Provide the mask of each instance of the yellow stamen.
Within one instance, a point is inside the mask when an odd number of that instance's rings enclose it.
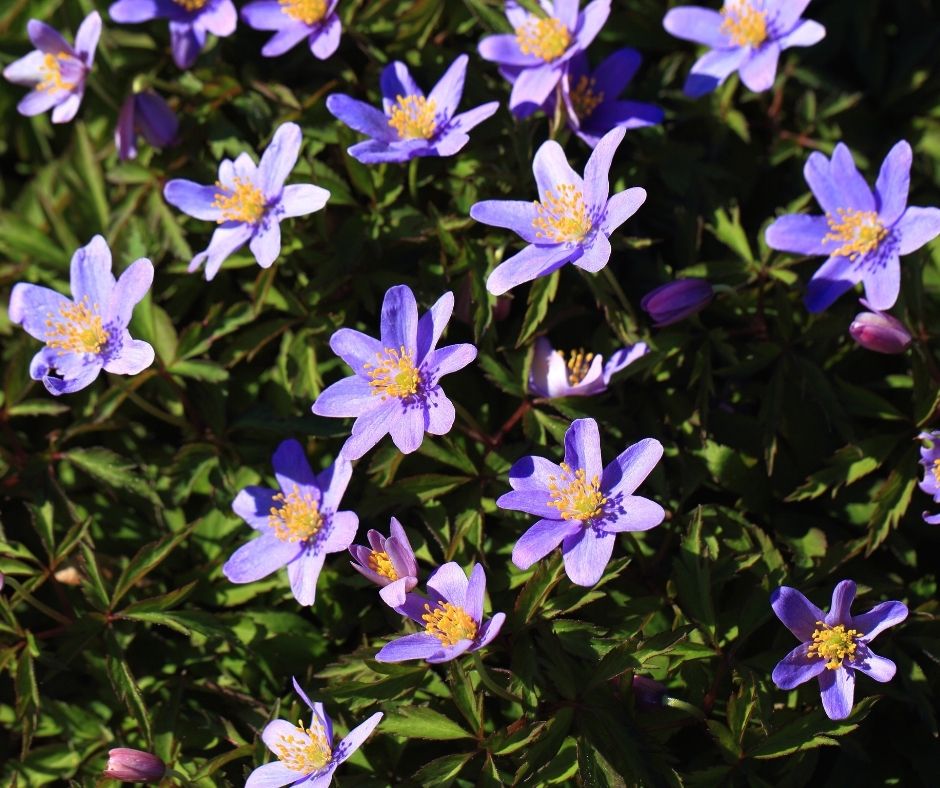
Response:
[[[329,762],[332,756],[331,742],[327,741],[324,729],[318,720],[314,719],[310,728],[306,728],[301,720],[296,727],[298,735],[289,734],[281,737],[274,748],[275,753],[280,761],[289,769],[301,774],[311,774],[319,770]]]
[[[847,630],[841,624],[831,628],[822,621],[816,621],[817,626],[812,635],[813,641],[809,646],[807,652],[808,656],[827,660],[826,668],[832,670],[838,669],[846,658],[852,663],[856,657],[857,641],[865,635],[853,629]]]
[[[570,242],[575,243],[582,241],[592,228],[593,222],[587,212],[582,192],[571,184],[563,184],[556,187],[555,192],[547,191],[545,201],[535,203],[538,215],[531,224],[537,231],[536,236],[556,243]]]
[[[391,397],[403,399],[413,395],[418,391],[421,383],[421,373],[415,366],[411,355],[403,346],[398,350],[391,348],[386,348],[384,353],[376,353],[377,364],[364,364],[365,370],[369,376],[373,394],[381,394],[384,399]]]
[[[940,459],[935,459],[933,462],[932,471],[934,478],[938,485],[940,485]]]
[[[313,25],[321,21],[325,15],[328,4],[326,0],[278,0],[282,12],[291,18],[307,25]]]
[[[596,80],[583,74],[574,88],[570,90],[569,98],[576,115],[582,120],[588,118],[604,100],[604,92],[595,90]]]
[[[266,207],[263,193],[250,180],[236,177],[234,189],[230,190],[217,181],[216,187],[221,190],[214,195],[213,207],[220,209],[222,216],[217,220],[220,224],[228,221],[232,221],[255,224],[262,218]]]
[[[588,353],[583,349],[577,349],[569,353],[569,357],[566,363],[568,371],[568,380],[571,385],[575,385],[583,381],[590,369],[594,357],[594,353]],[[557,351],[564,359],[564,353],[561,351]]]
[[[311,539],[319,532],[323,525],[323,518],[319,510],[319,504],[310,493],[302,494],[296,483],[291,491],[286,497],[282,492],[275,495],[273,500],[281,504],[279,507],[272,506],[269,515],[269,526],[273,529],[278,539],[292,543]]]
[[[388,125],[394,129],[401,140],[430,139],[436,131],[436,102],[421,96],[408,96],[404,97],[399,95],[396,99],[396,104],[391,110],[391,116],[388,121]]]
[[[838,209],[836,218],[829,213],[826,214],[830,232],[823,237],[823,242],[832,241],[843,243],[833,254],[847,258],[852,261],[864,256],[878,247],[888,232],[881,223],[877,213],[873,211],[860,211],[851,209]]]
[[[607,500],[600,490],[599,476],[595,475],[591,481],[587,482],[585,469],[579,469],[573,473],[571,467],[562,462],[561,467],[565,475],[560,479],[554,476],[549,479],[550,500],[548,506],[558,509],[562,519],[586,522],[600,515]],[[563,486],[559,486],[560,481]]]
[[[568,48],[571,41],[571,34],[567,27],[559,20],[555,18],[537,18],[531,17],[522,25],[516,28],[516,40],[522,53],[534,55],[546,62],[550,62],[561,56]]]
[[[98,354],[107,345],[108,337],[96,304],[90,305],[86,295],[80,302],[63,304],[59,309],[59,321],[52,312],[47,313],[46,326],[46,343],[51,348],[56,348],[61,351],[59,355],[63,355],[68,352]]]
[[[766,12],[755,9],[748,0],[727,0],[720,13],[724,18],[720,30],[729,35],[734,43],[739,46],[757,47],[767,39],[767,19]]]
[[[448,602],[439,601],[433,611],[427,602],[424,607],[427,612],[422,615],[422,620],[426,621],[426,631],[440,640],[444,646],[453,646],[462,640],[472,640],[477,634],[477,624],[465,610]]]
[[[187,11],[191,12],[201,10],[210,0],[172,0],[178,5]]]
[[[39,69],[43,76],[43,80],[35,87],[38,91],[54,93],[58,91],[68,91],[74,88],[76,83],[65,81],[62,76],[61,70],[62,64],[72,58],[64,53],[54,54],[46,53],[43,58],[43,62]]]
[[[387,578],[393,581],[399,579],[399,577],[388,554],[383,551],[372,551],[367,560],[368,567],[379,575]]]

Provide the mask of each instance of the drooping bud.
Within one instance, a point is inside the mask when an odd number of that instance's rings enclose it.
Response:
[[[128,782],[159,783],[167,772],[166,766],[160,758],[150,753],[130,748],[116,748],[110,750],[107,767],[103,773],[103,777]]]
[[[663,684],[647,677],[639,675],[634,675],[632,679],[632,687],[637,708],[648,710],[662,708],[667,689]]]
[[[888,354],[895,354],[902,353],[911,345],[912,338],[910,334],[901,322],[892,316],[881,312],[861,312],[855,318],[848,329],[851,336],[859,345],[871,351]]]
[[[714,290],[707,280],[696,278],[687,278],[674,281],[661,286],[648,293],[641,301],[641,308],[652,317],[657,327],[667,326],[680,321],[704,309],[714,297]]]

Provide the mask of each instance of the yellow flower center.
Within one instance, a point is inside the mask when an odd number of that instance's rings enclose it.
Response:
[[[365,370],[369,376],[373,394],[380,394],[384,399],[391,397],[403,399],[413,395],[417,392],[421,382],[420,372],[415,366],[411,355],[403,346],[398,350],[391,348],[386,348],[384,353],[376,353],[376,363],[363,365]]]
[[[178,5],[187,11],[191,12],[201,10],[210,0],[172,0]]]
[[[427,603],[424,607],[426,611],[421,617],[426,623],[426,631],[440,640],[444,646],[453,646],[463,640],[472,640],[477,634],[477,624],[465,610],[448,602],[439,601],[433,611]]]
[[[54,93],[58,91],[67,91],[73,89],[76,83],[63,80],[61,71],[62,63],[71,58],[65,53],[54,54],[46,53],[43,58],[43,62],[39,69],[44,79],[35,87],[38,91]]]
[[[570,352],[566,365],[568,372],[568,380],[571,385],[575,385],[583,381],[591,367],[591,363],[594,358],[594,353],[585,353],[584,349],[578,349]],[[561,350],[556,352],[564,358],[564,354]]]
[[[399,579],[399,577],[388,554],[383,551],[372,551],[367,560],[368,567],[379,575],[387,578],[393,581]]]
[[[587,119],[604,100],[604,93],[600,91],[595,92],[596,80],[583,74],[574,88],[570,90],[569,98],[576,115],[581,119]]]
[[[932,472],[937,484],[940,484],[940,459],[934,459],[932,467]]]
[[[60,349],[60,356],[67,352],[99,354],[108,342],[108,336],[96,304],[90,306],[86,295],[80,302],[63,304],[59,309],[59,319],[51,312],[47,313],[46,326],[46,342],[49,347]]]
[[[396,99],[396,103],[391,112],[388,125],[393,128],[401,140],[429,139],[434,135],[436,128],[436,102],[421,96],[412,95],[405,97],[398,95]]]
[[[808,648],[808,656],[827,660],[826,669],[835,670],[842,666],[843,660],[854,661],[857,648],[857,640],[865,636],[853,629],[848,630],[842,625],[830,627],[821,621],[816,621],[817,626],[812,635],[813,641]]]
[[[823,237],[823,242],[832,241],[843,243],[833,254],[844,257],[854,261],[877,248],[888,232],[881,223],[875,211],[858,211],[854,209],[837,209],[837,217],[827,212],[826,216],[830,231]]]
[[[720,30],[729,35],[734,43],[739,46],[757,47],[767,39],[767,18],[765,12],[756,10],[748,0],[727,0],[720,13],[724,17]]]
[[[555,193],[548,191],[544,202],[535,201],[538,216],[532,222],[533,227],[537,230],[536,237],[553,243],[581,242],[592,228],[593,224],[585,205],[582,192],[571,184],[563,184],[556,187]]]
[[[571,41],[571,34],[567,27],[559,20],[554,18],[531,18],[522,25],[516,29],[516,40],[522,53],[534,55],[546,62],[550,62],[561,56],[568,48]]]
[[[282,492],[275,495],[273,500],[281,506],[271,506],[269,517],[269,525],[281,541],[294,542],[309,540],[319,532],[323,525],[323,518],[319,510],[319,504],[310,493],[302,494],[295,483],[291,492],[286,497]]]
[[[564,520],[575,520],[586,522],[600,515],[607,500],[600,490],[599,476],[595,475],[591,481],[587,482],[585,469],[579,469],[573,473],[571,468],[565,462],[560,465],[565,475],[560,478],[551,476],[549,485],[550,499],[548,506],[556,508]]]
[[[228,190],[218,181],[215,186],[221,190],[214,195],[213,207],[220,209],[221,217],[217,220],[219,224],[230,221],[255,224],[262,218],[266,207],[263,193],[249,180],[235,177],[235,189]]]
[[[312,25],[321,21],[325,15],[328,3],[327,0],[278,0],[282,12],[291,18],[307,25]]]
[[[329,762],[332,756],[331,742],[327,741],[324,728],[315,718],[310,728],[306,728],[301,720],[296,727],[298,735],[289,734],[282,737],[274,747],[275,753],[280,761],[290,770],[303,774],[310,774],[319,770]]]

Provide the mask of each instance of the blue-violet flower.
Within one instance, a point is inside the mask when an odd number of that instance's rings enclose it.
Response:
[[[242,19],[251,27],[257,30],[276,32],[262,48],[261,54],[266,57],[274,57],[284,54],[305,39],[313,55],[322,61],[328,58],[337,50],[342,32],[340,17],[336,12],[337,0],[257,0],[246,5],[241,9]]]
[[[127,96],[120,112],[115,132],[115,144],[121,161],[137,158],[136,135],[141,134],[152,147],[165,148],[176,140],[179,125],[177,117],[166,101],[153,90],[147,89],[133,92]]]
[[[390,536],[386,538],[374,529],[370,529],[367,534],[370,547],[352,544],[349,549],[355,561],[351,563],[355,570],[374,583],[381,586],[380,595],[384,602],[392,608],[397,608],[404,604],[406,594],[414,589],[418,582],[417,577],[418,567],[415,555],[404,529],[395,517],[391,517],[390,526]]]
[[[655,327],[664,327],[680,321],[697,313],[706,307],[714,297],[714,290],[708,280],[697,278],[683,278],[664,284],[647,293],[641,300],[641,308],[653,318]]]
[[[919,483],[920,490],[933,497],[934,503],[940,503],[940,431],[933,430],[920,433],[918,437],[923,443],[920,449],[920,462],[924,467],[924,478]],[[925,511],[922,516],[925,522],[932,524],[940,524],[940,514],[932,515]]]
[[[643,342],[622,348],[614,353],[605,365],[603,356],[581,350],[571,351],[566,361],[564,352],[552,348],[550,342],[544,337],[539,337],[535,344],[528,386],[530,392],[536,396],[549,398],[579,396],[592,396],[606,391],[612,376],[647,353],[649,347]]]

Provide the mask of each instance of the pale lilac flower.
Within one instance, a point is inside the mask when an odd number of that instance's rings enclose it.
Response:
[[[320,474],[314,474],[298,441],[290,439],[281,443],[273,455],[272,462],[279,487],[278,491],[258,486],[250,486],[240,491],[233,503],[233,511],[261,535],[236,550],[223,567],[224,575],[233,583],[254,582],[286,566],[293,595],[301,605],[312,605],[315,600],[316,584],[327,554],[346,550],[355,538],[359,519],[354,512],[337,510],[352,474],[351,464],[341,457]]]
[[[154,268],[148,259],[140,259],[131,264],[116,282],[112,272],[111,250],[102,236],[96,234],[87,245],[78,249],[72,257],[70,272],[72,300],[46,287],[25,283],[16,284],[11,292],[9,314],[11,322],[21,325],[33,337],[46,344],[31,360],[29,371],[32,380],[41,380],[51,394],[58,395],[75,392],[88,386],[97,378],[102,369],[113,374],[135,375],[150,366],[155,358],[153,348],[145,341],[133,339],[127,329],[135,305],[146,295],[152,283]]]
[[[834,588],[829,614],[825,614],[796,589],[783,586],[772,593],[771,604],[776,615],[801,643],[777,664],[772,674],[773,681],[780,689],[789,690],[813,678],[818,678],[824,710],[830,719],[836,720],[848,718],[853,706],[856,671],[861,672],[880,682],[889,682],[897,669],[892,660],[876,655],[868,645],[881,631],[906,619],[909,609],[899,601],[883,602],[864,614],[854,617],[850,611],[857,585],[851,580],[843,580]]]
[[[425,631],[401,637],[386,644],[374,658],[379,662],[398,662],[413,659],[423,659],[430,663],[448,662],[466,652],[477,651],[490,643],[498,633],[505,619],[505,613],[496,613],[487,621],[482,620],[486,580],[483,567],[476,563],[469,579],[457,563],[450,562],[441,566],[427,581],[428,600],[409,594],[403,613],[425,627]]]
[[[140,23],[160,18],[168,19],[173,60],[180,69],[187,69],[194,64],[205,45],[208,32],[220,37],[226,37],[234,33],[237,23],[237,12],[231,0],[118,0],[109,7],[109,14],[114,21],[124,24]]]
[[[351,460],[360,458],[387,434],[402,453],[410,453],[420,448],[425,432],[441,436],[451,430],[455,417],[455,408],[438,383],[443,376],[460,370],[476,358],[477,350],[471,343],[436,347],[451,316],[454,300],[452,292],[445,293],[419,320],[417,303],[411,288],[401,285],[388,289],[383,301],[381,320],[381,339],[377,340],[353,329],[342,328],[331,336],[330,346],[356,373],[333,384],[322,392],[311,408],[316,415],[357,419],[341,454]]]
[[[17,111],[24,116],[34,116],[52,109],[52,123],[65,123],[73,119],[79,109],[84,93],[86,79],[93,65],[102,26],[100,15],[93,11],[83,20],[75,36],[75,46],[69,45],[55,29],[36,19],[28,20],[27,32],[35,50],[4,68],[3,75],[9,82],[34,88],[17,104]]]
[[[507,0],[505,8],[507,17],[514,30],[514,34],[500,34],[488,36],[479,43],[479,54],[486,60],[497,63],[504,74],[513,83],[509,109],[518,116],[527,115],[543,105],[561,80],[571,59],[586,48],[599,33],[610,13],[610,0],[595,0],[579,12],[579,0],[541,0],[540,4],[546,15],[542,17],[530,13],[513,0]]]
[[[335,11],[339,0],[258,0],[247,4],[241,10],[242,19],[251,27],[257,30],[276,32],[262,48],[261,54],[266,57],[275,57],[286,53],[302,41],[306,40],[313,55],[322,61],[328,58],[337,50],[342,32],[340,17]]]
[[[530,392],[539,397],[592,396],[606,391],[612,376],[647,353],[649,347],[643,342],[617,350],[605,364],[602,356],[580,350],[570,352],[566,361],[563,351],[554,350],[546,338],[539,336],[535,345],[528,386]]]
[[[147,752],[129,748],[114,748],[108,751],[108,760],[106,768],[101,777],[127,782],[160,783],[167,771],[165,763],[157,756]]]
[[[194,257],[187,270],[194,272],[205,262],[205,276],[208,281],[215,276],[225,259],[247,243],[258,264],[264,268],[270,267],[280,254],[281,244],[280,222],[284,219],[308,214],[322,209],[330,196],[329,190],[310,184],[283,185],[297,161],[302,139],[300,127],[294,123],[283,123],[275,132],[258,166],[246,152],[233,161],[226,159],[220,164],[218,180],[215,185],[207,186],[181,179],[168,181],[164,189],[164,196],[168,202],[194,218],[216,222],[219,226],[214,232],[207,249]]]
[[[269,722],[262,733],[262,739],[269,750],[277,756],[278,760],[256,768],[248,777],[244,788],[277,788],[289,784],[311,788],[326,788],[331,782],[334,771],[362,745],[382,719],[383,713],[377,712],[356,727],[334,747],[332,722],[321,703],[311,701],[294,678],[293,687],[312,713],[310,724],[306,726],[279,719]]]
[[[380,595],[384,602],[392,608],[398,608],[405,603],[406,594],[414,589],[417,584],[417,560],[406,533],[398,520],[392,516],[390,524],[390,535],[387,539],[377,531],[370,528],[367,534],[370,547],[352,544],[349,549],[355,560],[352,564],[353,568],[372,582],[381,586]]]
[[[463,93],[468,57],[460,54],[426,97],[404,63],[396,61],[386,66],[381,75],[382,110],[343,94],[331,94],[326,101],[327,109],[337,118],[351,128],[372,138],[349,147],[348,153],[362,163],[404,162],[417,157],[454,155],[469,142],[468,132],[495,113],[499,102],[491,102],[459,114],[455,114]]]
[[[593,148],[607,132],[614,128],[621,127],[628,130],[661,123],[664,117],[663,109],[651,104],[619,99],[620,95],[634,77],[642,61],[641,55],[635,49],[625,48],[614,52],[603,61],[591,72],[587,55],[583,51],[571,59],[561,83],[563,100],[567,111],[568,124],[583,141]]]
[[[905,326],[896,318],[886,313],[875,310],[862,312],[858,314],[850,325],[849,332],[856,343],[868,350],[885,354],[896,354],[903,353],[911,344],[912,338]],[[863,298],[860,302],[866,307],[871,307]]]
[[[152,147],[159,148],[167,147],[175,141],[179,126],[177,117],[166,101],[153,90],[147,89],[128,94],[121,109],[115,131],[115,144],[121,161],[137,158],[136,135],[141,134]]]
[[[662,21],[665,29],[674,36],[708,46],[712,49],[694,64],[683,89],[687,96],[696,98],[715,90],[731,73],[738,71],[742,81],[751,91],[760,92],[770,89],[774,81],[781,51],[788,48],[813,46],[825,37],[825,28],[816,21],[800,19],[810,0],[725,0],[721,11],[695,6],[684,6],[669,10]]]
[[[920,449],[920,462],[924,468],[924,477],[919,483],[919,488],[924,492],[932,497],[935,503],[940,503],[940,431],[933,430],[919,433],[918,437],[923,443]],[[940,514],[932,515],[925,511],[922,515],[924,521],[930,524],[940,524]]]
[[[647,438],[629,447],[607,466],[603,468],[598,425],[593,418],[574,420],[565,435],[565,458],[561,466],[539,456],[525,456],[510,468],[509,481],[513,489],[496,500],[499,507],[528,513],[541,518],[524,533],[513,548],[512,561],[520,569],[526,570],[561,544],[566,574],[573,583],[591,587],[599,581],[610,559],[618,532],[650,530],[663,522],[665,512],[658,503],[633,494],[660,460],[664,450],[658,440]]]
[[[609,172],[613,157],[625,134],[624,128],[615,128],[606,134],[596,146],[587,163],[583,180],[568,164],[563,149],[556,141],[546,141],[536,153],[532,164],[540,201],[490,200],[476,203],[470,210],[471,217],[482,223],[513,230],[530,245],[501,263],[488,277],[487,290],[498,296],[518,285],[551,273],[569,262],[588,272],[595,273],[605,267],[611,255],[610,235],[639,209],[646,198],[646,191],[638,186],[610,195]]]
[[[656,328],[671,325],[697,313],[706,307],[714,297],[714,291],[711,284],[706,280],[698,278],[685,278],[664,284],[647,293],[641,301],[641,308],[653,318]]]
[[[883,163],[873,193],[857,169],[849,149],[842,143],[836,145],[831,160],[818,151],[809,155],[803,174],[825,215],[792,214],[779,217],[766,231],[765,240],[772,249],[806,255],[826,255],[828,259],[809,281],[805,298],[807,308],[812,312],[823,311],[841,295],[860,282],[864,283],[865,297],[873,310],[884,311],[895,305],[900,289],[900,256],[917,250],[940,234],[940,208],[907,207],[912,151],[907,141],[900,141],[889,152]]]

